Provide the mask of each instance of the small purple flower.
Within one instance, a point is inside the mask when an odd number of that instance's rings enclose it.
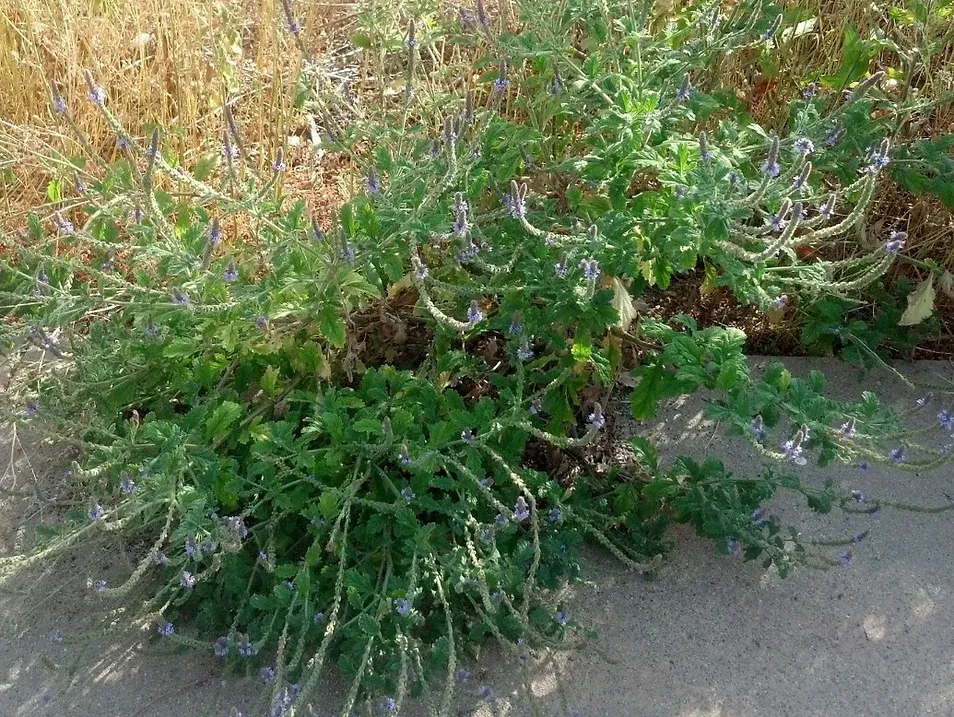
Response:
[[[728,554],[738,558],[742,553],[742,544],[731,536],[727,536],[725,542],[726,550]]]
[[[714,155],[709,146],[706,131],[701,131],[698,136],[698,146],[701,159],[705,162],[709,162],[713,159]]]
[[[470,428],[466,428],[461,432],[460,439],[466,443],[472,443],[475,437],[473,432]]]
[[[497,527],[502,528],[506,526],[509,522],[508,517],[502,513],[498,513],[495,519],[495,523]]]
[[[58,212],[54,212],[54,221],[59,231],[63,234],[73,234],[75,230],[74,226],[69,219],[65,218]]]
[[[156,565],[162,565],[167,564],[168,560],[164,553],[160,551],[153,555],[153,563]]]
[[[924,408],[930,400],[932,394],[928,394],[928,395],[918,398],[915,403],[918,408]]]
[[[836,194],[830,194],[828,200],[819,209],[819,215],[823,220],[828,221],[832,215],[836,199]]]
[[[212,538],[204,540],[200,547],[202,552],[214,552],[217,548],[217,544]]]
[[[174,288],[171,294],[172,303],[177,306],[189,306],[190,302],[188,294],[177,288]]]
[[[38,406],[35,400],[29,400],[26,402],[26,406],[24,410],[25,415],[29,416],[33,416],[37,415],[38,411]]]
[[[124,471],[121,478],[120,487],[120,491],[125,495],[130,495],[136,490],[136,485],[128,473]]]
[[[601,406],[599,403],[595,403],[592,412],[587,417],[587,423],[593,428],[597,430],[602,430],[605,426],[605,416],[603,415]]]
[[[524,335],[521,339],[520,344],[517,350],[517,356],[519,360],[524,361],[532,359],[534,355],[533,351],[530,346],[528,338]]]
[[[841,565],[846,566],[851,563],[852,556],[850,552],[842,552],[840,555],[840,561]]]
[[[810,155],[814,150],[814,145],[811,139],[803,137],[797,139],[794,144],[795,150],[802,156]]]
[[[401,489],[400,493],[402,498],[409,503],[415,499],[415,494],[411,488],[406,487]]]
[[[803,91],[803,98],[807,100],[811,100],[816,96],[817,92],[817,83],[813,82],[810,82]]]
[[[523,326],[520,320],[519,312],[515,312],[512,319],[511,323],[508,329],[509,335],[514,335],[519,334],[523,332]]]
[[[287,20],[287,30],[291,35],[296,36],[301,35],[301,27],[298,21],[292,17]]]
[[[580,266],[584,276],[588,280],[594,280],[599,277],[601,270],[596,260],[592,258],[588,260],[585,259],[581,261]]]
[[[766,518],[764,516],[764,510],[760,508],[753,511],[750,517],[750,521],[754,527],[758,527],[762,525],[766,522]]]
[[[538,415],[542,410],[542,404],[540,399],[535,399],[531,404],[529,411],[532,415]]]
[[[186,590],[191,590],[196,584],[197,580],[196,576],[189,571],[183,570],[180,574],[180,586]]]
[[[890,254],[896,254],[905,247],[907,234],[904,232],[892,231],[889,240],[884,247],[885,251]]]
[[[954,432],[954,415],[950,410],[942,409],[937,415],[938,422],[944,429],[950,432]]]
[[[240,635],[237,645],[237,650],[240,655],[247,657],[253,656],[256,652],[254,645],[250,641],[247,635]]]
[[[325,623],[326,619],[325,613],[321,611],[316,611],[313,617],[314,624],[319,626]]]
[[[368,171],[365,185],[367,193],[371,195],[377,195],[381,192],[382,186],[381,182],[375,172],[374,168],[370,168]]]
[[[897,463],[903,461],[904,459],[903,447],[899,447],[889,450],[888,457],[892,462]]]
[[[55,643],[62,643],[63,639],[61,632],[58,630],[54,630],[51,635],[51,641]]]
[[[764,160],[760,166],[762,173],[773,179],[778,176],[781,170],[780,164],[776,161]]]
[[[222,636],[217,639],[214,644],[214,654],[218,657],[224,657],[228,655],[229,651],[228,636]]]
[[[867,471],[870,466],[870,465],[867,460],[858,460],[857,467],[861,470]]]
[[[455,236],[462,237],[468,233],[469,227],[468,219],[466,210],[457,211],[453,227],[453,233]]]
[[[865,169],[863,170],[869,174],[876,174],[890,163],[891,159],[887,154],[876,151],[871,157],[869,163]]]
[[[555,273],[558,277],[565,278],[568,274],[569,268],[566,256],[562,260],[554,265]]]
[[[804,465],[808,462],[802,455],[804,450],[802,444],[806,437],[804,429],[799,429],[793,437],[789,440],[784,442],[781,446],[786,457],[791,461],[797,465]]]
[[[94,587],[96,591],[102,593],[107,589],[107,584],[106,580],[98,580],[94,582]]]
[[[491,542],[494,536],[494,532],[492,528],[488,527],[484,527],[481,531],[479,535],[480,540],[484,542]]]
[[[548,522],[555,523],[560,521],[562,517],[562,511],[558,508],[554,507],[549,511],[548,516]]]
[[[235,282],[239,277],[239,272],[235,262],[230,260],[230,261],[223,275],[223,280],[228,283]]]
[[[117,148],[120,150],[126,150],[130,148],[130,144],[126,137],[119,135],[117,141]]]
[[[403,617],[408,616],[411,610],[411,605],[410,601],[404,598],[398,598],[393,601],[396,612]]]
[[[408,451],[406,444],[402,444],[399,454],[399,460],[401,464],[406,465],[410,465],[413,461]]]
[[[494,700],[494,694],[491,688],[485,685],[483,685],[478,688],[477,693],[480,698],[488,702]]]
[[[175,630],[174,625],[170,622],[159,622],[157,626],[157,631],[160,636],[170,636],[174,634]]]
[[[493,83],[494,91],[498,93],[504,92],[510,84],[510,82],[507,76],[508,70],[506,59],[500,59],[499,66],[498,76]]]
[[[103,518],[104,514],[104,510],[102,506],[97,502],[93,502],[87,513],[90,520],[93,521],[97,521]]]
[[[529,518],[531,514],[530,509],[523,496],[519,496],[516,501],[514,509],[514,515],[515,521],[520,522]]]
[[[259,675],[262,681],[266,683],[270,683],[274,681],[275,677],[275,670],[273,666],[265,666],[260,669]]]
[[[269,324],[268,316],[263,315],[258,315],[255,320],[255,325],[258,329],[263,330],[267,329]]]
[[[199,550],[198,545],[196,539],[192,536],[188,536],[185,541],[184,550],[188,557],[195,558],[198,554]]]
[[[57,92],[53,100],[52,105],[55,112],[61,115],[67,115],[68,107],[66,102],[61,95]]]
[[[456,683],[462,684],[466,684],[470,678],[470,674],[469,670],[465,667],[460,667],[455,671],[454,678]]]
[[[851,417],[848,421],[841,425],[840,431],[845,437],[852,438],[855,433],[855,424],[856,422],[854,417]]]
[[[687,187],[683,185],[675,185],[673,188],[673,193],[676,198],[680,200],[684,199],[687,195],[688,191]]]
[[[693,89],[691,84],[689,75],[687,74],[680,85],[677,89],[675,94],[676,98],[679,102],[684,102],[688,100]]]
[[[771,308],[777,310],[784,309],[787,305],[789,300],[787,295],[780,295],[772,300],[770,304]]]
[[[468,321],[471,326],[474,326],[483,320],[484,316],[477,301],[473,300],[470,305],[467,312]]]
[[[850,497],[853,501],[861,503],[865,501],[864,495],[861,491],[852,489],[850,492]]]
[[[845,131],[836,126],[827,129],[825,135],[825,142],[828,147],[835,147],[840,141],[844,135]]]
[[[95,104],[103,107],[106,98],[105,91],[99,86],[94,84],[89,87],[88,96],[89,100]]]
[[[218,218],[212,220],[208,234],[208,240],[214,245],[221,243],[223,235],[220,222]]]
[[[562,609],[559,609],[556,614],[556,619],[559,625],[565,626],[570,622],[570,617],[568,613]]]

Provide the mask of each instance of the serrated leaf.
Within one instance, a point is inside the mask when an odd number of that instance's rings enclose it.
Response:
[[[919,324],[929,317],[934,311],[935,290],[933,284],[934,278],[932,273],[914,289],[907,297],[908,305],[898,322],[900,326],[910,326]]]
[[[211,415],[206,422],[206,435],[209,440],[217,440],[223,438],[228,432],[232,425],[236,422],[243,412],[242,406],[236,403],[230,401],[226,401],[215,408]]]
[[[319,509],[326,520],[330,520],[336,516],[338,512],[338,499],[336,494],[327,491],[322,494],[319,503]]]
[[[263,390],[271,397],[276,395],[277,391],[277,386],[279,374],[279,369],[273,365],[269,365],[263,375],[260,384]]]
[[[320,333],[327,339],[330,344],[336,348],[344,348],[347,336],[345,323],[343,319],[339,314],[335,306],[328,304],[323,307],[317,314],[316,319]]]

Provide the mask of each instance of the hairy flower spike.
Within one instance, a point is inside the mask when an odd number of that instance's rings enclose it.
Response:
[[[685,74],[682,82],[676,91],[676,97],[679,102],[684,102],[688,100],[691,94],[693,88],[692,87],[689,74]]]
[[[281,173],[287,171],[287,166],[285,162],[285,155],[283,147],[278,147],[275,160],[273,164],[273,168],[276,173]]]
[[[812,170],[812,162],[806,162],[802,170],[793,182],[792,189],[795,191],[800,191],[807,188],[807,182]]]
[[[65,116],[68,112],[68,107],[66,102],[62,96],[56,84],[52,82],[51,86],[52,102],[52,107],[56,113]]]
[[[526,197],[528,189],[526,183],[521,183],[519,186],[515,180],[511,180],[511,190],[508,199],[509,208],[512,218],[521,219],[525,217],[526,209]]]
[[[792,438],[781,445],[782,449],[786,457],[792,462],[801,466],[806,465],[807,461],[803,456],[804,449],[802,444],[806,437],[806,433],[804,428],[800,428]]]
[[[468,322],[471,326],[474,326],[483,320],[484,316],[477,301],[476,300],[472,300],[467,312]]]
[[[88,96],[91,102],[99,106],[103,106],[106,98],[105,92],[102,87],[96,84],[91,71],[87,69],[84,72],[84,78],[86,82],[88,90]]]
[[[700,156],[704,162],[710,162],[713,158],[713,153],[709,147],[707,135],[706,131],[701,131],[698,136],[698,140]]]
[[[819,215],[823,220],[827,221],[831,218],[837,198],[837,193],[832,192],[824,204],[819,209]]]
[[[879,71],[864,80],[852,90],[848,98],[849,101],[854,102],[862,99],[867,94],[869,90],[881,81],[885,75],[884,71]]]
[[[523,496],[519,496],[516,501],[514,508],[514,518],[516,522],[521,522],[530,518],[531,513],[528,504]]]
[[[602,430],[605,426],[606,421],[605,420],[600,403],[595,403],[592,411],[587,418],[587,423],[593,428],[597,430]]]
[[[368,169],[365,187],[368,194],[375,196],[381,192],[382,186],[381,182],[376,173],[373,167]]]
[[[301,31],[301,27],[294,15],[290,0],[282,0],[282,4],[285,17],[286,26],[289,33],[294,36],[300,35]]]
[[[764,41],[769,42],[774,38],[780,27],[783,19],[782,14],[778,14],[774,19],[770,26],[766,30],[762,32],[761,37]]]

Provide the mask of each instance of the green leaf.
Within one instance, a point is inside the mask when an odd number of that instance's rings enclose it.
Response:
[[[219,161],[219,157],[218,153],[207,153],[197,162],[192,174],[200,181],[206,181],[211,175]]]
[[[660,363],[647,366],[640,366],[633,372],[639,379],[631,394],[631,415],[638,420],[649,420],[654,416],[659,401],[664,398],[680,394],[679,382],[676,378],[674,373],[665,369]]]
[[[260,382],[262,388],[268,396],[272,397],[276,396],[278,380],[280,374],[279,369],[275,366],[269,365],[263,375]]]
[[[323,492],[319,500],[319,509],[326,520],[330,520],[336,516],[338,512],[338,498],[336,494],[329,491]]]
[[[210,440],[218,440],[224,437],[228,432],[231,427],[243,413],[243,409],[241,405],[230,401],[225,401],[215,408],[211,415],[206,422],[206,437]]]
[[[333,347],[338,348],[344,348],[347,338],[346,325],[343,318],[339,314],[337,306],[326,304],[317,314],[316,319],[320,333],[324,336]]]

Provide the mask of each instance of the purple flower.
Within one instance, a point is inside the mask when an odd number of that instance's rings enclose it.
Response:
[[[316,611],[313,617],[313,621],[315,625],[321,625],[325,623],[326,618],[325,613],[321,611]]]
[[[410,465],[413,461],[409,454],[406,444],[402,444],[399,455],[399,461],[404,465]]]
[[[592,412],[587,417],[587,423],[593,428],[597,430],[602,430],[605,425],[605,416],[603,415],[601,406],[599,403],[595,403]]]
[[[184,550],[187,556],[194,558],[197,556],[199,551],[198,546],[196,539],[192,536],[188,536],[185,541],[185,545]]]
[[[468,682],[470,678],[470,674],[469,670],[465,667],[460,667],[455,671],[454,678],[457,683],[464,684]]]
[[[802,455],[804,450],[802,444],[806,437],[804,429],[799,429],[793,437],[793,438],[785,442],[781,445],[783,452],[788,459],[797,465],[804,465],[808,462]]]
[[[102,506],[97,502],[93,502],[90,507],[88,511],[88,516],[91,521],[97,521],[101,519],[104,515],[104,510]]]
[[[495,519],[495,523],[498,527],[502,528],[506,526],[509,522],[507,516],[502,513],[498,513]]]
[[[171,294],[172,303],[177,306],[187,306],[191,303],[188,294],[177,288],[174,288]]]
[[[742,545],[731,536],[727,536],[725,542],[726,552],[734,557],[739,557],[742,553]]]
[[[218,657],[224,657],[228,655],[229,651],[228,636],[222,636],[217,639],[214,644],[214,654]]]
[[[542,405],[540,399],[535,399],[531,404],[529,411],[532,415],[538,415],[542,409]]]
[[[59,231],[64,234],[72,234],[75,230],[74,226],[71,221],[65,218],[58,212],[54,212],[53,219]]]
[[[466,210],[457,211],[453,227],[453,234],[456,236],[461,237],[467,234],[469,227],[468,219]]]
[[[217,543],[211,539],[207,539],[201,544],[200,548],[202,552],[208,552],[210,553],[215,551],[217,547]]]
[[[94,587],[96,591],[101,593],[107,589],[107,584],[106,580],[98,580],[94,582]]]
[[[850,564],[852,557],[850,552],[842,552],[840,555],[840,561],[841,565],[846,566]]]
[[[928,396],[921,397],[917,399],[915,403],[918,408],[922,408],[926,406],[929,401],[931,397],[931,394],[926,395]]]
[[[52,104],[53,108],[55,112],[61,115],[67,115],[68,107],[66,102],[58,92],[56,92]]]
[[[531,513],[528,505],[523,496],[519,496],[516,501],[514,509],[514,517],[517,522],[520,522],[529,518]]]
[[[297,20],[293,18],[289,18],[287,21],[287,29],[289,33],[294,36],[300,35],[301,31],[301,27]]]
[[[26,406],[24,410],[25,415],[30,416],[35,416],[38,412],[38,407],[37,403],[33,400],[29,400],[26,402]]]
[[[240,655],[247,657],[253,656],[255,654],[256,650],[254,646],[250,641],[247,635],[239,635],[239,640],[237,644],[237,650]]]
[[[845,131],[836,126],[827,129],[825,135],[825,142],[828,147],[835,147],[840,141],[844,135]]]
[[[494,698],[494,694],[491,688],[485,685],[483,685],[478,688],[477,693],[480,698],[486,701],[492,701]]]
[[[263,315],[258,315],[255,320],[255,325],[258,329],[263,330],[267,329],[269,324],[268,316]]]
[[[216,218],[212,222],[208,234],[208,240],[214,245],[218,245],[222,240],[222,233],[220,221]]]
[[[569,268],[567,262],[567,258],[565,257],[559,262],[554,265],[555,273],[558,277],[565,278],[568,274]]]
[[[105,91],[99,86],[94,84],[89,87],[88,96],[89,100],[95,104],[102,106],[104,103],[106,98]]]
[[[869,465],[868,461],[862,459],[858,461],[857,466],[860,470],[868,470],[869,466]]]
[[[410,502],[415,499],[415,495],[412,489],[408,487],[404,487],[406,488],[402,488],[400,492],[401,496],[405,501]]]
[[[235,282],[239,277],[239,272],[237,267],[234,261],[230,260],[230,261],[223,275],[223,280],[228,283]]]
[[[850,497],[853,501],[858,502],[864,502],[865,498],[862,492],[858,490],[850,490]]]
[[[550,510],[548,514],[548,522],[555,523],[560,521],[562,517],[562,511],[558,508],[555,507]]]
[[[469,428],[462,430],[460,437],[465,443],[472,443],[475,437],[473,431]]]
[[[511,323],[508,329],[509,334],[514,335],[519,334],[523,332],[523,327],[520,318],[519,312],[515,312],[512,319]]]
[[[62,643],[63,639],[61,632],[58,630],[54,630],[51,635],[52,642],[57,643]]]
[[[885,251],[890,254],[896,254],[905,247],[907,234],[904,232],[892,231],[889,240],[884,247]]]
[[[125,495],[130,495],[134,492],[136,487],[135,483],[127,472],[124,471],[121,478],[120,487],[120,491]]]
[[[174,634],[175,630],[174,625],[170,622],[159,622],[157,626],[157,631],[160,636],[170,636]]]
[[[949,410],[943,409],[937,414],[938,423],[945,429],[950,432],[954,432],[954,415]]]
[[[117,148],[120,150],[125,150],[129,148],[130,144],[128,140],[124,136],[120,135],[117,140]]]
[[[180,572],[180,584],[183,589],[190,590],[195,586],[197,579],[195,575],[188,571],[184,570]]]
[[[772,300],[770,304],[771,307],[776,310],[780,310],[786,307],[789,299],[786,295],[780,295]]]
[[[261,668],[259,674],[262,681],[266,683],[270,683],[274,681],[275,677],[275,670],[273,666],[266,666]]]
[[[403,617],[407,617],[411,610],[411,605],[410,601],[404,598],[398,598],[393,601],[396,612]]]
[[[506,60],[502,59],[499,62],[498,76],[495,80],[493,85],[495,92],[501,93],[504,92],[510,83],[507,75],[508,69]]]
[[[377,176],[374,169],[370,168],[368,171],[365,187],[368,194],[377,195],[381,192],[382,186],[380,179]]]
[[[816,96],[817,92],[817,84],[814,82],[812,82],[807,85],[803,91],[803,98],[807,100],[811,100]]]
[[[474,326],[483,320],[484,316],[477,301],[473,300],[470,305],[467,312],[468,321],[471,326]]]
[[[701,131],[698,136],[698,144],[700,156],[704,162],[708,162],[713,159],[714,155],[709,146],[708,141],[707,134],[705,131]]]
[[[819,216],[826,221],[830,219],[833,211],[836,199],[836,195],[832,193],[826,202],[819,209]]]
[[[239,539],[245,539],[249,533],[243,519],[239,516],[234,516],[232,517],[228,517],[226,521],[229,532]]]
[[[556,614],[556,619],[558,623],[562,626],[566,626],[570,621],[570,617],[568,613],[562,609],[559,609]]]
[[[601,270],[596,260],[591,258],[591,259],[581,261],[580,266],[585,278],[589,280],[595,280],[600,275]]]
[[[766,521],[763,509],[760,508],[753,511],[750,517],[750,521],[753,526],[757,527],[763,525]]]
[[[168,560],[164,553],[160,551],[153,555],[153,563],[156,565],[162,565],[166,564]]]
[[[378,705],[378,711],[382,713],[393,713],[396,709],[396,700],[392,697],[388,696],[381,699]]]
[[[903,447],[898,447],[890,450],[889,449],[888,456],[892,462],[897,463],[903,461],[904,457],[903,451]]]
[[[522,336],[520,344],[517,350],[517,356],[519,360],[524,361],[532,359],[534,354],[529,344],[529,340],[526,336]]]
[[[891,161],[889,156],[885,153],[881,153],[880,151],[876,151],[871,157],[869,163],[865,169],[863,170],[869,174],[875,174],[888,165]]]
[[[803,137],[797,139],[794,143],[795,150],[802,156],[806,156],[810,154],[814,151],[814,145],[811,139]]]
[[[778,176],[781,170],[780,164],[776,161],[770,161],[767,159],[762,162],[760,166],[762,172],[769,177],[774,178]]]
[[[685,102],[689,98],[693,88],[691,84],[689,75],[687,74],[680,85],[677,89],[675,94],[676,98],[679,102]]]
[[[853,437],[855,433],[855,418],[851,417],[848,421],[841,425],[840,432],[845,436],[849,438]]]

